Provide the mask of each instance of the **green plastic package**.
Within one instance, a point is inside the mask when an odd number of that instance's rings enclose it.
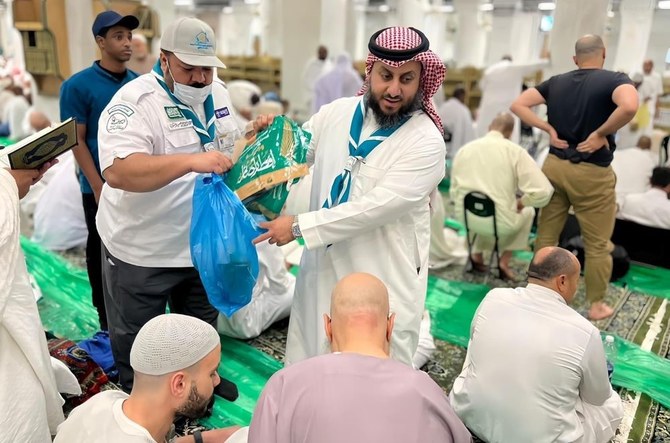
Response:
[[[303,130],[292,120],[284,116],[276,116],[269,127],[261,132],[245,147],[236,163],[226,175],[225,181],[229,188],[236,192],[241,201],[250,212],[259,213],[271,220],[277,217],[283,208],[291,186],[301,177],[308,173],[308,167],[306,163],[306,157],[311,134]]]

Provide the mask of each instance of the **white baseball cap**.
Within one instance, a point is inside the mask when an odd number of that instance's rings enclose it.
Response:
[[[198,19],[189,17],[184,17],[176,20],[166,27],[161,38],[160,49],[171,52],[183,63],[193,66],[227,68],[216,55],[216,41],[214,33],[211,27],[204,22]]]

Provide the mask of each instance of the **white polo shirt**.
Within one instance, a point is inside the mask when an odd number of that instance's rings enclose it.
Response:
[[[189,245],[193,190],[197,173],[188,173],[156,191],[136,193],[113,188],[105,184],[101,194],[97,216],[97,227],[102,241],[111,254],[120,260],[137,266],[152,267],[192,267]],[[154,155],[184,154],[201,152],[203,148],[191,121],[186,119],[159,84],[153,74],[146,74],[123,86],[115,95],[102,113],[99,122],[99,155],[101,171],[111,166],[116,158],[124,158],[135,153]],[[224,85],[215,79],[212,90],[216,122],[216,148],[231,154],[234,142],[240,136],[229,95]],[[204,107],[200,105],[195,111],[204,122]]]

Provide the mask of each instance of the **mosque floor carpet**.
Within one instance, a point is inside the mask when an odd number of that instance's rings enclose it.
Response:
[[[204,423],[210,426],[222,426],[236,423],[245,424],[250,419],[254,404],[265,380],[280,367],[284,351],[288,321],[284,320],[276,323],[259,337],[247,342],[225,339],[223,345],[225,350],[220,372],[238,382],[242,396],[236,403],[228,403],[219,399],[216,404],[213,417]],[[646,344],[649,351],[670,359],[670,310],[667,298],[648,295],[638,289],[634,290],[611,284],[605,300],[616,309],[611,318],[595,323],[601,330],[610,332],[637,344]],[[625,402],[625,417],[613,442],[670,443],[670,411],[646,395],[621,389],[620,393]],[[56,294],[67,289],[61,274],[60,280],[43,291],[44,297],[39,304],[44,325],[70,323],[59,335],[74,339],[82,338],[81,334],[91,333],[91,317],[96,314],[85,296],[69,305],[67,300],[59,299]],[[437,352],[423,368],[447,393],[460,371],[465,357],[464,328],[469,328],[469,319],[461,322],[452,321],[448,328],[437,330],[441,323],[433,321],[433,331],[435,335],[449,338],[450,342],[436,339]],[[451,267],[434,274],[433,283],[443,279],[471,283],[473,288],[480,287],[484,277],[480,275],[463,274],[461,267]],[[85,280],[82,250],[63,253],[66,260],[75,266],[66,266],[67,271],[74,279]],[[28,242],[23,242],[30,271],[35,273],[40,266],[46,266],[28,250],[32,247]],[[583,281],[573,306],[583,315],[587,309]],[[522,276],[528,262],[528,254],[513,258],[512,266]],[[490,287],[512,286],[494,278],[487,283]],[[36,278],[41,287],[45,281],[45,276]],[[48,257],[52,261],[57,262],[59,258]],[[60,317],[56,318],[54,310],[58,310]],[[72,319],[64,318],[69,311]],[[430,295],[427,304],[431,308]]]

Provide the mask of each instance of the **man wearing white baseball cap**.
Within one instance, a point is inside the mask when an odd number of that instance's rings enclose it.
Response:
[[[130,361],[135,373],[135,382],[131,395],[115,390],[101,392],[72,411],[66,421],[60,425],[54,442],[83,443],[163,443],[169,440],[173,421],[176,415],[198,418],[203,416],[214,391],[220,380],[217,370],[220,360],[221,348],[219,335],[213,327],[199,319],[178,314],[162,314],[147,322],[138,333],[130,354]],[[174,443],[246,442],[247,428],[234,427],[208,431],[170,440]]]
[[[207,24],[195,18],[180,18],[167,26],[162,35],[160,56],[153,70],[122,87],[101,114],[99,125],[99,151],[101,170],[106,182],[101,193],[97,223],[103,246],[103,285],[112,348],[122,387],[128,393],[132,388],[133,372],[128,358],[135,335],[146,322],[165,311],[168,301],[172,312],[195,316],[214,326],[219,313],[209,303],[198,273],[193,267],[189,247],[189,237],[193,190],[197,173],[225,173],[231,166],[230,156],[235,140],[240,137],[228,92],[215,74],[215,68],[224,66],[216,55],[216,36]]]

